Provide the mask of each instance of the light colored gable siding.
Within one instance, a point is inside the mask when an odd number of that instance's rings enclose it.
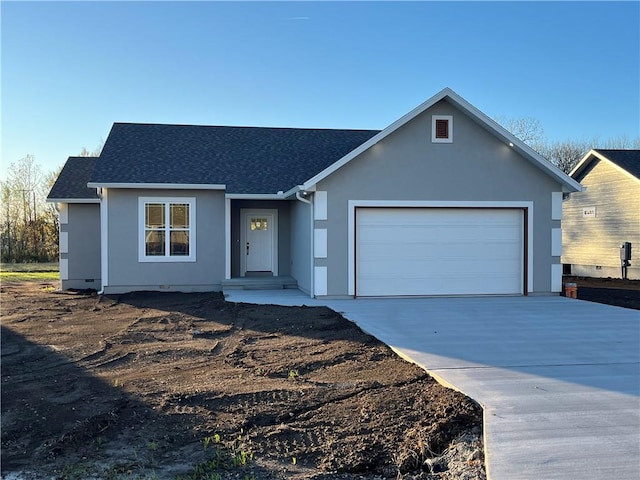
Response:
[[[94,289],[99,290],[101,286],[100,245],[100,204],[68,204],[67,211],[68,222],[61,225],[61,232],[66,239],[66,252],[61,251],[61,260],[67,260],[67,278],[62,280],[61,289]]]
[[[328,296],[346,295],[348,291],[348,200],[489,201],[529,201],[534,203],[534,257],[533,292],[551,292],[551,265],[554,260],[551,253],[551,230],[560,227],[560,222],[551,220],[551,193],[561,191],[562,187],[550,177],[478,125],[461,111],[445,101],[441,101],[387,137],[382,141],[319,183],[317,189],[328,192],[328,220],[315,227],[328,229],[328,257],[321,262],[328,267]],[[431,115],[453,115],[453,143],[437,144],[431,142]]]
[[[620,267],[619,247],[622,242],[628,241],[633,243],[633,258],[640,259],[640,182],[634,179],[606,161],[594,160],[585,176],[580,180],[586,191],[573,193],[563,204],[563,249],[562,262],[566,264],[587,265],[609,267]],[[583,209],[596,207],[596,216],[591,218],[583,216]]]

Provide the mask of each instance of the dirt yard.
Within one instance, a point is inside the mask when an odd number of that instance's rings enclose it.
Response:
[[[4,283],[2,287],[2,473],[4,479],[185,479],[374,479],[399,477],[419,479],[485,479],[481,439],[482,409],[473,401],[436,383],[423,370],[398,358],[390,349],[332,311],[324,308],[261,306],[226,303],[219,294],[137,294],[108,297],[54,292],[51,283]]]
[[[576,283],[578,288],[577,295],[578,299],[636,309],[640,310],[640,280],[627,280],[607,278],[574,277],[566,276],[562,279],[564,283]]]

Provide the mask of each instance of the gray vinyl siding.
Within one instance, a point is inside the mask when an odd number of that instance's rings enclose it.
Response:
[[[290,276],[290,270],[290,202],[286,201],[240,200],[232,200],[231,205],[231,278],[240,277],[240,260],[241,250],[240,246],[241,230],[241,209],[273,209],[278,211],[278,276]]]
[[[220,291],[225,267],[225,197],[223,191],[201,190],[148,190],[108,189],[108,284],[105,288],[105,293],[119,293],[140,290],[171,291]],[[139,234],[138,197],[196,197],[196,262],[139,262],[138,256]]]
[[[311,260],[312,256],[311,245],[311,207],[299,201],[294,201],[291,205],[291,276],[297,280],[298,288],[306,293],[311,293]]]
[[[84,204],[71,203],[67,204],[68,212],[68,223],[60,225],[60,231],[68,233],[68,253],[61,253],[59,258],[67,260],[68,267],[68,280],[61,280],[61,286],[62,290],[73,289],[91,289],[100,290],[101,286],[100,237],[100,207],[98,203]]]
[[[633,243],[631,266],[628,271],[628,278],[640,279],[640,180],[632,177],[606,161],[594,160],[578,180],[586,189],[582,192],[572,193],[568,199],[563,202],[563,248],[562,263],[572,265],[572,273],[584,276],[601,277],[621,277],[619,249],[620,243],[629,242]],[[583,217],[583,209],[592,207],[596,208],[596,218]]]
[[[325,263],[316,262],[316,266],[327,265],[328,295],[338,297],[348,295],[348,200],[461,201],[533,201],[533,284],[531,290],[535,293],[551,293],[551,264],[559,264],[560,258],[551,256],[551,230],[560,227],[560,220],[551,220],[551,206],[552,192],[562,192],[561,185],[481,127],[462,112],[447,102],[441,101],[332,174],[317,185],[317,190],[328,191],[328,221],[316,222],[316,227],[328,228],[328,257]],[[453,115],[453,143],[431,143],[431,115]]]

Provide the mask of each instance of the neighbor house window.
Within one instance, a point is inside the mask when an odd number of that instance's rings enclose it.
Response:
[[[453,143],[453,116],[449,115],[432,115],[432,143]]]
[[[139,219],[140,223],[139,244],[139,261],[148,262],[189,261],[195,261],[195,198],[163,198],[139,197]]]

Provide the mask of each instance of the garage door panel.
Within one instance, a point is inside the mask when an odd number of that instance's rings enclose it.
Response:
[[[476,278],[457,274],[440,276],[410,275],[393,279],[393,295],[417,296],[422,295],[484,295],[512,293],[520,293],[511,291],[513,283],[518,282],[518,278],[511,276],[489,275],[485,280],[487,284],[483,290],[479,292]],[[362,288],[366,291],[368,296],[389,296],[389,280],[385,277],[375,278],[371,277],[363,281]],[[444,289],[444,285],[450,286]],[[455,288],[450,287],[455,284]]]
[[[523,220],[522,210],[439,209],[409,208],[395,209],[359,209],[357,214],[356,287],[359,296],[407,295],[490,294],[505,294],[522,293],[523,273]]]

